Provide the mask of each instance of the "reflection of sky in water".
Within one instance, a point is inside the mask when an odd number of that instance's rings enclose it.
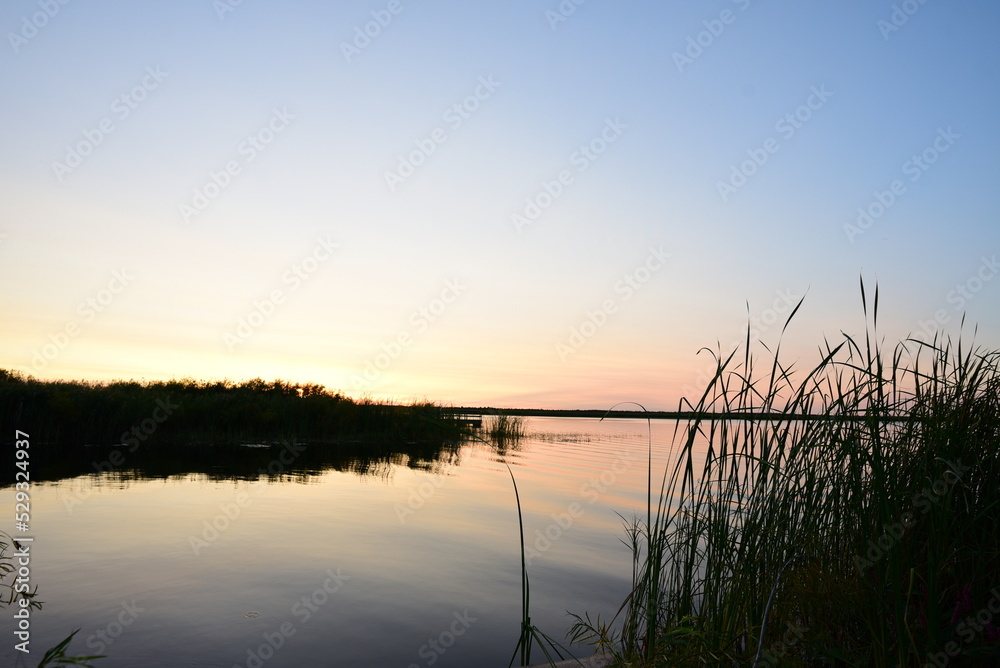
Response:
[[[336,665],[428,665],[426,642],[453,627],[463,634],[434,664],[466,666],[480,661],[505,666],[516,643],[520,606],[518,527],[511,477],[490,448],[475,443],[461,448],[460,463],[410,469],[404,457],[365,476],[329,469],[280,481],[214,480],[201,473],[158,479],[123,480],[94,475],[35,485],[32,496],[34,537],[32,573],[45,607],[33,617],[32,649],[40,653],[77,628],[76,654],[101,650],[99,631],[116,633],[119,618],[131,621],[105,650],[100,666],[246,666],[248,648],[260,646],[266,633],[280,648],[265,666],[319,665],[336,655]],[[532,619],[546,632],[560,639],[572,623],[565,611],[613,614],[627,593],[630,564],[617,511],[628,516],[645,502],[645,423],[535,418],[528,428],[559,436],[530,439],[508,454],[524,506],[526,544],[540,550],[530,565]],[[654,424],[657,443],[667,443],[673,425]],[[558,527],[574,502],[581,508],[567,531]],[[0,652],[5,663],[15,656],[9,642]],[[141,610],[132,621],[122,604]],[[0,499],[12,503],[12,490],[4,489]]]

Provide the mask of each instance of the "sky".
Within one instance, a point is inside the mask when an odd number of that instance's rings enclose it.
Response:
[[[814,3],[738,0],[686,3],[543,0],[538,2],[178,0],[169,2],[10,0],[1,7],[0,104],[0,366],[45,379],[284,379],[381,399],[515,407],[602,408],[624,400],[667,411],[702,389],[711,361],[702,347],[728,349],[751,331],[755,350],[781,342],[786,360],[814,364],[822,341],[865,332],[859,281],[880,291],[878,330],[889,344],[939,331],[1000,349],[1000,237],[997,218],[1000,5],[984,0]],[[784,335],[785,318],[805,298]]]

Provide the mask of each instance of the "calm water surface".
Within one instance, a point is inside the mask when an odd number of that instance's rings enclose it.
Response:
[[[496,449],[472,442],[423,457],[392,452],[328,463],[314,452],[247,447],[234,454],[202,450],[190,466],[139,464],[142,453],[123,450],[124,462],[99,475],[92,464],[106,462],[109,450],[87,448],[85,468],[69,466],[32,487],[32,579],[45,606],[33,614],[30,660],[12,648],[12,610],[3,610],[1,665],[37,665],[41,653],[79,627],[73,654],[107,653],[97,667],[268,666],[506,666],[516,645],[520,615],[520,562],[516,506],[510,477]],[[611,617],[628,593],[631,564],[618,512],[627,517],[645,508],[647,431],[644,420],[528,419],[529,438],[504,454],[515,474],[524,512],[533,623],[562,641],[572,622],[566,611]],[[675,424],[653,421],[654,472],[662,472]],[[3,508],[14,508],[13,488],[0,490]],[[256,474],[270,463],[273,476]],[[233,457],[251,461],[234,468]]]

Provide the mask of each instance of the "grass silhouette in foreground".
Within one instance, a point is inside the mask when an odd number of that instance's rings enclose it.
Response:
[[[656,496],[651,481],[648,515],[626,523],[628,542],[633,554],[633,588],[612,621],[576,616],[571,636],[612,655],[621,666],[769,665],[808,666],[851,665],[998,665],[1000,658],[1000,522],[1000,353],[937,340],[929,344],[909,339],[888,352],[877,339],[878,293],[870,310],[861,285],[867,327],[864,342],[847,336],[836,346],[825,345],[819,365],[803,371],[780,360],[780,345],[762,361],[746,349],[716,356],[717,372],[697,404],[686,406],[697,412],[772,414],[759,420],[695,419],[676,428],[671,456]],[[811,414],[857,418],[849,420],[782,421],[773,414]]]

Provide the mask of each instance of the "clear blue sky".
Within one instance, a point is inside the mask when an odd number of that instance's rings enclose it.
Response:
[[[671,409],[705,366],[700,346],[730,345],[751,318],[762,342],[775,342],[781,326],[766,324],[804,294],[807,298],[787,337],[790,358],[811,362],[822,339],[864,328],[857,279],[880,283],[882,331],[891,343],[937,317],[953,335],[964,312],[984,345],[1000,346],[1000,233],[997,226],[999,41],[1000,5],[979,1],[781,3],[747,0],[701,3],[605,2],[295,2],[184,0],[169,3],[12,0],[1,8],[3,104],[0,108],[0,270],[4,283],[0,365],[45,378],[287,378],[380,397],[525,406],[600,407],[625,399]]]

